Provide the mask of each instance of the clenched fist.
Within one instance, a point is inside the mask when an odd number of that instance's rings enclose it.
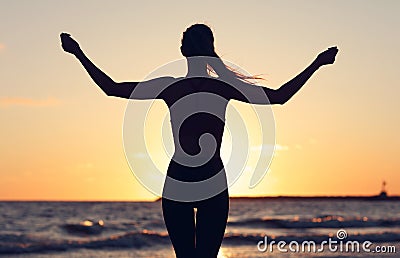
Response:
[[[81,51],[81,50],[78,43],[73,39],[72,39],[70,34],[66,33],[61,33],[60,36],[63,50],[67,52],[75,55]]]
[[[335,62],[335,58],[339,50],[336,46],[335,47],[331,47],[324,51],[320,53],[317,57],[315,61],[319,66],[325,65],[332,64]]]

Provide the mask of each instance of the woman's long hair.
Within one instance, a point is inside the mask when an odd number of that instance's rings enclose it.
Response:
[[[195,24],[186,29],[183,35],[181,42],[181,50],[182,54],[186,57],[197,57],[195,56],[215,57],[207,59],[207,67],[208,71],[222,77],[233,77],[250,83],[254,83],[251,80],[263,79],[257,76],[246,75],[235,70],[228,66],[224,64],[222,60],[219,56],[215,51],[214,44],[214,38],[211,28],[204,24]]]

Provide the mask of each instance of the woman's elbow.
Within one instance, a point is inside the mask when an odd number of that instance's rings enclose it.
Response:
[[[113,97],[118,97],[119,94],[117,84],[117,83],[112,82],[114,83],[103,83],[100,85],[99,86],[103,91],[105,95]]]
[[[104,91],[105,95],[109,97],[114,97],[125,98],[129,98],[129,96],[126,96],[120,92],[116,90],[106,90],[108,91]]]
[[[106,96],[115,97],[116,97],[117,94],[116,94],[115,90],[106,88],[102,88],[103,91]]]
[[[275,90],[274,93],[275,94],[271,94],[270,99],[271,104],[278,104],[282,105],[286,103],[289,99],[288,97],[283,94],[279,90]]]
[[[280,98],[282,99],[278,99],[277,104],[284,105],[282,104],[288,103],[286,102],[290,99],[286,98]]]
[[[131,92],[124,90],[116,88],[113,89],[111,89],[103,92],[108,96],[111,97],[116,97],[120,98],[129,99],[131,98]]]

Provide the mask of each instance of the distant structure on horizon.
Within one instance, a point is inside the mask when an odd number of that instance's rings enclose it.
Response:
[[[376,197],[382,198],[386,198],[388,197],[387,195],[386,186],[386,182],[385,180],[382,182],[382,186],[380,194]]]

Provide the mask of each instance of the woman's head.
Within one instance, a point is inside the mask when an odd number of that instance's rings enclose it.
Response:
[[[234,70],[228,66],[226,66],[215,51],[214,44],[214,38],[211,28],[204,24],[195,24],[186,29],[183,35],[181,42],[181,51],[183,55],[188,58],[191,57],[214,57],[212,58],[205,59],[205,64],[207,68],[209,74],[212,73],[216,74],[221,77],[233,77],[252,83],[248,80],[262,79],[256,76],[246,75],[241,73]]]
[[[195,24],[186,29],[183,35],[181,42],[181,50],[182,54],[186,57],[201,56],[208,56],[217,57],[214,48],[214,39],[213,34],[211,30],[207,25],[203,24]]]

